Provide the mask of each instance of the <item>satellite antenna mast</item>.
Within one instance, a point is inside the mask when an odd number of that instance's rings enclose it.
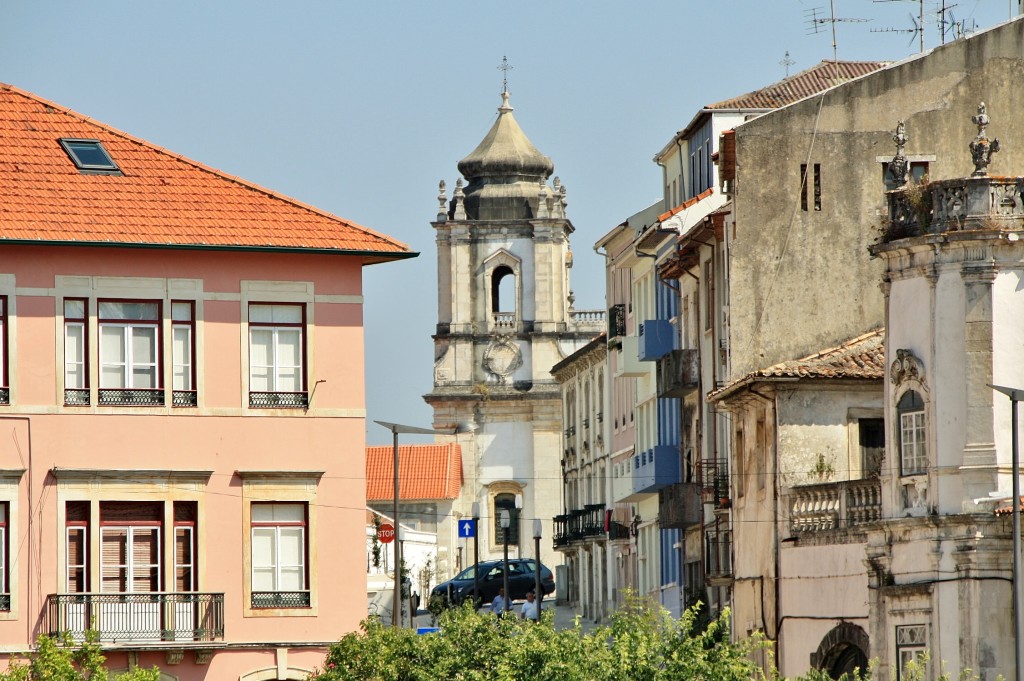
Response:
[[[838,78],[838,55],[836,33],[836,24],[842,22],[866,22],[870,19],[860,18],[836,17],[835,12],[835,0],[830,0],[830,12],[827,17],[823,15],[819,15],[823,8],[813,8],[805,11],[805,20],[808,34],[816,34],[820,32],[822,25],[831,23],[832,41],[834,60]]]
[[[909,29],[883,29],[874,32],[903,32],[912,34],[911,43],[915,34],[919,39],[919,52],[924,53],[924,0],[909,0],[911,2],[916,2],[920,8],[916,19],[911,15],[911,20],[913,27]],[[873,0],[873,2],[899,2],[908,0]],[[944,3],[946,0],[940,0]]]
[[[786,71],[786,77],[789,78],[789,67],[795,64],[796,62],[790,58],[790,54],[788,50],[785,53],[783,60],[780,61],[779,64],[784,66]]]

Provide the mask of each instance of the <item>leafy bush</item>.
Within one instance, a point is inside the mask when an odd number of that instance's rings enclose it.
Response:
[[[110,675],[105,666],[105,657],[102,653],[96,632],[89,631],[84,641],[77,643],[68,635],[57,637],[40,636],[36,649],[28,657],[27,662],[12,662],[6,672],[0,673],[0,681],[109,681]],[[116,681],[159,681],[161,671],[155,667],[149,669],[138,668],[118,676]]]
[[[499,617],[475,612],[470,605],[440,613],[441,633],[418,636],[413,630],[389,628],[373,620],[364,621],[361,632],[348,634],[332,647],[322,668],[309,677],[318,681],[439,681],[449,679],[467,681],[658,681],[670,679],[701,679],[705,681],[749,681],[759,671],[747,655],[759,644],[758,640],[729,643],[727,612],[700,631],[696,625],[697,611],[691,608],[678,620],[636,598],[612,617],[611,627],[601,627],[585,634],[580,627],[558,631],[553,628],[553,612],[544,610],[541,623],[525,622],[511,613]]]

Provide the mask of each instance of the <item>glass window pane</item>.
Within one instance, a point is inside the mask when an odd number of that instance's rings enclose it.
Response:
[[[120,302],[99,302],[99,315],[101,319],[118,320],[146,320],[155,321],[159,319],[159,303]]]
[[[279,543],[280,549],[279,562],[282,567],[299,566],[304,565],[304,548],[303,539],[304,533],[302,528],[286,527],[280,528],[280,539]]]
[[[305,505],[300,503],[281,503],[270,505],[273,513],[273,519],[280,522],[303,522],[305,519]]]
[[[274,577],[275,573],[273,568],[253,568],[252,579],[252,591],[275,591]]]
[[[278,586],[278,591],[299,591],[304,590],[304,571],[300,568],[289,568],[280,570],[280,582]]]
[[[132,327],[132,361],[134,365],[145,364],[152,364],[156,362],[156,329],[152,327]]]
[[[275,305],[273,308],[273,323],[292,323],[297,324],[302,322],[302,306],[298,305]]]
[[[273,504],[253,504],[251,510],[251,518],[253,522],[269,522],[274,519]]]
[[[172,319],[175,321],[192,321],[192,304],[185,302],[173,302],[171,306],[172,308]]]
[[[123,363],[125,360],[125,344],[124,340],[126,331],[126,327],[109,325],[101,325],[100,330],[100,358],[103,363]]]
[[[64,300],[64,314],[65,318],[83,319],[85,315],[85,301],[81,300]]]
[[[250,329],[250,365],[254,367],[268,367],[272,365],[273,349],[273,332],[268,329]]]
[[[272,306],[268,305],[250,305],[249,310],[249,321],[259,323],[269,323],[273,321]]]
[[[275,387],[274,389],[279,392],[301,392],[301,386],[300,373],[296,370],[293,369],[289,370],[282,370],[278,372]]]
[[[137,389],[151,390],[157,388],[156,375],[156,368],[151,366],[149,367],[134,367],[132,371],[132,388]]]
[[[269,392],[273,390],[270,375],[270,370],[266,368],[257,369],[253,368],[250,380],[250,390],[257,392]]]
[[[252,564],[253,568],[266,567],[272,567],[276,565],[275,528],[253,528],[252,533]]]
[[[100,387],[114,389],[127,387],[125,381],[125,368],[114,366],[104,366],[101,371],[100,376]]]
[[[76,363],[83,361],[84,347],[84,329],[82,323],[70,323],[65,325],[65,363]]]
[[[297,367],[301,365],[301,332],[297,329],[278,329],[278,349],[277,358],[279,367]]]

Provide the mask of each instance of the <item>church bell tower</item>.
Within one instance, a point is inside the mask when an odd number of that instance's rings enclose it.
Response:
[[[438,259],[438,321],[436,329],[433,390],[423,397],[433,407],[435,427],[445,427],[457,423],[474,423],[476,430],[456,437],[462,446],[464,486],[452,512],[470,518],[474,502],[479,504],[480,521],[477,530],[481,560],[502,557],[504,537],[499,519],[505,509],[512,519],[508,535],[510,556],[534,557],[533,519],[543,522],[542,561],[549,566],[560,560],[551,548],[552,517],[561,512],[561,404],[558,386],[550,372],[553,366],[604,330],[603,311],[574,311],[569,279],[572,257],[569,240],[574,229],[566,215],[566,190],[556,176],[550,184],[554,163],[531,143],[515,120],[506,87],[495,122],[479,145],[457,165],[461,175],[449,199],[444,181],[440,185],[438,214],[434,222]],[[440,571],[454,573],[456,548],[466,542],[464,556],[472,556],[472,545],[454,535],[438,538]]]

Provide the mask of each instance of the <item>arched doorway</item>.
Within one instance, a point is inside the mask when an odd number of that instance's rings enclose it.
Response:
[[[855,668],[864,670],[868,667],[869,639],[865,631],[858,626],[844,621],[832,629],[822,640],[816,652],[811,654],[811,665],[815,668],[826,672],[833,679],[838,679],[844,674],[851,674]]]

